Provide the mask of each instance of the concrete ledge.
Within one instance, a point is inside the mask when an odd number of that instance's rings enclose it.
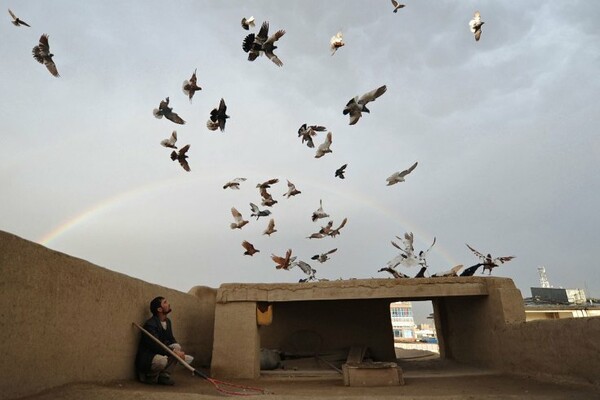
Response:
[[[507,278],[481,277],[450,277],[448,278],[391,279],[361,279],[309,282],[300,284],[296,283],[273,283],[269,284],[249,283],[238,283],[222,284],[218,290],[216,301],[220,303],[249,301],[276,302],[327,300],[362,299],[389,298],[400,298],[408,300],[430,299],[436,297],[465,296],[488,296],[488,286],[513,285],[511,280]]]

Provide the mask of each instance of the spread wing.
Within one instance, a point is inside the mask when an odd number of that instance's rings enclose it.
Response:
[[[337,248],[335,248],[331,250],[323,254],[327,255],[331,254],[337,251]]]
[[[494,262],[498,262],[502,264],[502,263],[507,262],[515,258],[515,256],[505,256],[501,257],[498,257],[494,259]]]
[[[241,213],[234,207],[232,207],[231,210],[231,212],[233,216],[236,221],[237,222],[241,222],[243,219],[243,217]]]
[[[486,260],[486,256],[476,250],[467,244],[466,245],[475,255],[483,260]]]
[[[334,230],[339,230],[345,226],[347,222],[347,218],[344,218],[342,222],[339,227]]]
[[[385,84],[382,86],[377,88],[362,95],[359,100],[358,102],[364,104],[374,100],[379,97],[386,92],[387,88]]]
[[[403,177],[409,174],[410,173],[417,167],[418,163],[419,162],[415,162],[412,166],[405,170],[399,173],[400,177]]]

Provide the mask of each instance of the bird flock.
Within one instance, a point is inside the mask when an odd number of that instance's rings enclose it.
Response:
[[[416,252],[413,245],[414,235],[407,231],[402,237],[396,237],[400,242],[390,242],[400,252],[377,272],[387,272],[397,279],[410,277],[396,269],[401,266],[410,268],[420,267],[414,278],[424,277],[427,269],[427,255],[436,243],[436,237],[426,250]],[[286,31],[281,28],[269,34],[270,21],[263,21],[258,31],[249,33],[243,38],[241,48],[251,63],[264,56],[278,67],[283,67],[284,63],[275,52]],[[272,178],[256,184],[262,208],[253,202],[249,203],[250,217],[256,217],[255,224],[262,217],[269,218],[263,234],[269,237],[278,232],[272,210],[279,201],[270,193],[280,178]],[[297,132],[302,144],[315,151],[314,158],[319,159],[332,152],[333,134],[325,126],[303,123]],[[382,85],[361,95],[351,98],[340,112],[349,117],[349,126],[356,125],[365,113],[370,114],[368,106],[387,92],[387,85]],[[297,266],[305,276],[300,282],[317,280],[316,271],[309,263],[298,258],[290,247],[283,255],[270,254],[277,270],[289,270]],[[159,142],[161,146],[171,149],[170,159],[178,162],[184,171],[191,172],[188,156],[190,144],[177,148],[178,133],[174,129],[169,137]],[[32,51],[33,58],[45,66],[52,76],[60,77],[50,49],[49,36],[44,33]],[[482,266],[491,274],[492,269],[511,260],[515,256],[493,257],[489,254],[484,255],[467,244],[468,248],[480,259],[479,263],[464,270],[461,276],[471,276]],[[226,102],[222,97],[217,105],[210,111],[206,126],[209,131],[225,132],[228,116]],[[334,228],[335,221],[331,219],[317,230],[309,234],[305,239],[337,238],[349,221],[345,216]],[[185,125],[186,121],[170,106],[170,97],[166,96],[153,111],[154,118],[164,118],[177,125]],[[203,89],[198,85],[197,68],[189,78],[184,80],[181,89],[191,104],[195,95]],[[388,186],[403,182],[416,168],[419,162],[414,162],[409,168],[391,174],[386,180]],[[234,205],[231,211],[233,219],[229,228],[241,230],[250,223]],[[477,10],[468,25],[477,42],[481,39],[483,22]],[[342,31],[338,31],[329,42],[332,57],[345,45]],[[320,199],[318,208],[309,216],[312,222],[320,225],[319,220],[330,218]],[[328,251],[311,255],[310,260],[323,264],[331,259],[331,255],[339,251],[336,247]],[[288,200],[303,193],[291,181],[287,179],[287,191],[281,195]],[[223,184],[222,189],[238,190],[248,178],[237,177]],[[243,255],[251,257],[260,252],[249,240],[242,240]],[[18,27],[32,27],[18,16],[9,9],[12,24]],[[241,18],[242,29],[249,31],[256,26],[255,17]],[[436,273],[430,276],[457,276],[463,265],[458,265],[447,271]],[[334,178],[345,179],[348,164],[344,164],[333,172]],[[406,6],[392,0],[393,14]],[[325,137],[316,146],[315,142],[321,135]]]

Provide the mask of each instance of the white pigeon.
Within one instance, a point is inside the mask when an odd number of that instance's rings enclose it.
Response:
[[[318,272],[314,269],[307,263],[301,260],[297,261],[295,261],[290,264],[289,268],[296,267],[300,268],[307,276],[307,278],[303,279],[302,279],[298,282],[304,282],[316,280],[315,273]]]
[[[361,117],[363,112],[371,113],[370,111],[366,106],[369,102],[373,101],[385,93],[387,89],[386,85],[385,85],[366,93],[361,96],[357,96],[350,100],[346,105],[343,111],[344,116],[345,115],[349,114],[350,121],[349,124],[352,125],[356,124]]]
[[[434,237],[433,241],[429,248],[428,249],[424,251],[420,251],[417,257],[419,261],[419,265],[426,268],[428,267],[426,259],[427,255],[434,245],[435,245],[436,241],[436,237]]]
[[[248,18],[245,17],[241,19],[241,25],[245,30],[249,30],[250,27],[254,27],[255,25],[255,20],[253,16],[252,16]]]
[[[318,219],[325,218],[329,217],[329,214],[325,213],[322,207],[322,198],[320,201],[320,206],[317,210],[313,212],[312,217],[312,221],[314,222],[318,220]]]
[[[316,153],[315,158],[320,158],[326,154],[328,153],[332,153],[332,149],[331,151],[330,146],[332,143],[332,133],[328,132],[325,140],[322,144],[321,143],[317,149]]]
[[[482,30],[481,31],[482,26],[485,22],[481,21],[481,17],[479,11],[475,11],[473,18],[470,20],[469,25],[471,31],[474,35],[476,41],[479,41],[481,36]]]
[[[340,31],[330,39],[330,48],[332,52],[332,57],[339,48],[344,46],[345,44],[343,40],[342,32]]]
[[[405,176],[412,172],[416,167],[418,164],[418,162],[415,162],[412,166],[407,169],[400,172],[396,172],[394,173],[386,179],[387,183],[387,186],[393,185],[400,182],[404,182],[405,180]]]
[[[231,212],[234,218],[235,222],[231,223],[230,226],[231,229],[240,229],[248,223],[249,221],[243,219],[242,215],[235,207],[231,207]]]
[[[239,190],[240,188],[240,183],[246,181],[246,178],[240,177],[236,178],[234,178],[234,179],[226,183],[223,187],[223,189],[225,189],[229,188],[235,190]]]
[[[458,276],[458,273],[463,267],[462,263],[453,267],[449,270],[434,274],[431,275],[431,277],[449,277]]]
[[[173,131],[170,137],[161,141],[160,144],[165,147],[176,149],[177,149],[177,145],[176,147],[175,144],[177,140],[177,132],[175,131]]]

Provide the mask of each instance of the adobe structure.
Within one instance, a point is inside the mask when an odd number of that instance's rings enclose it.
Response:
[[[321,338],[318,351],[324,351],[357,345],[368,346],[374,359],[386,361],[395,360],[389,303],[398,300],[432,300],[442,357],[507,373],[600,386],[600,363],[597,340],[600,335],[600,317],[525,322],[522,296],[510,279],[481,277],[412,279],[408,280],[376,279],[347,280],[292,284],[223,284],[219,289],[197,286],[185,293],[136,279],[47,248],[0,230],[0,290],[5,307],[0,307],[0,319],[11,323],[2,323],[3,339],[0,343],[0,357],[8,362],[0,364],[0,399],[16,399],[69,383],[82,382],[104,382],[135,378],[133,363],[140,333],[132,324],[149,318],[148,301],[158,295],[167,296],[175,311],[172,315],[176,337],[196,359],[199,366],[210,367],[212,376],[224,378],[256,378],[260,376],[259,351],[261,347],[277,349],[285,348],[287,339],[297,331],[315,332]],[[261,326],[257,322],[257,306],[272,306],[272,324]]]
[[[465,277],[459,278],[388,279],[360,279],[316,282],[297,284],[224,284],[218,289],[216,299],[214,338],[211,371],[216,376],[255,379],[260,375],[259,348],[282,349],[286,347],[286,340],[299,331],[313,332],[322,339],[317,351],[324,352],[354,346],[367,346],[375,360],[382,361],[396,361],[389,305],[396,301],[432,300],[441,357],[484,366],[492,366],[495,352],[496,339],[494,333],[508,324],[525,322],[523,299],[511,279],[504,278]],[[256,322],[257,304],[272,304],[272,324],[259,327]],[[234,354],[231,348],[238,348]]]

